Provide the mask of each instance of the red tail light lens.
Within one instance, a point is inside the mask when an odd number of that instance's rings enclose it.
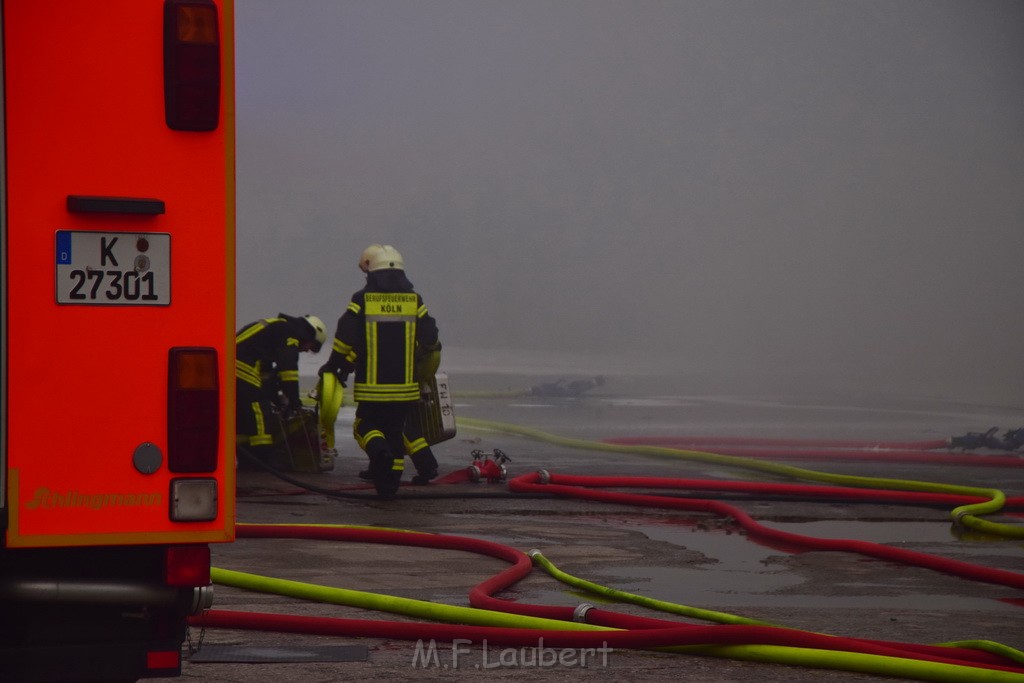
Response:
[[[221,85],[220,42],[217,8],[211,0],[165,0],[164,19],[164,71],[165,111],[167,124],[171,129],[185,131],[212,131],[218,127]]]
[[[168,468],[173,473],[207,473],[216,470],[220,432],[220,396],[217,351],[212,348],[175,347],[170,350],[168,386]]]
[[[211,553],[208,545],[198,544],[194,545],[171,546],[167,548],[166,558],[165,581],[166,585],[181,586],[207,586],[210,582]]]
[[[169,676],[180,675],[180,651],[176,650],[172,651],[150,651],[146,653],[146,667],[150,674],[157,672],[167,671]]]

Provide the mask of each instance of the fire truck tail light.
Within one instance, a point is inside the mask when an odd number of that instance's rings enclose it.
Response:
[[[168,467],[172,473],[204,473],[216,471],[219,441],[220,400],[217,350],[205,347],[173,347],[169,354],[168,399]]]
[[[184,522],[211,521],[217,518],[218,494],[216,479],[200,478],[190,478],[188,479],[173,479],[170,484],[170,517],[173,522]]]
[[[217,9],[212,0],[165,0],[164,21],[164,84],[166,121],[170,129],[184,131],[211,131],[217,128],[219,120],[221,65],[220,60],[220,40]]]
[[[207,586],[210,582],[210,575],[211,553],[208,545],[202,544],[191,545],[171,546],[167,548],[165,572],[165,580],[167,585],[182,586]]]
[[[170,670],[177,670],[180,666],[180,651],[150,651],[146,653],[146,668],[151,671]]]

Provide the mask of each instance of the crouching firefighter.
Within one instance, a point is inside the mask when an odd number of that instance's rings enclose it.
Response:
[[[408,452],[418,472],[414,483],[424,483],[437,476],[437,461],[422,435],[412,432],[407,423],[420,393],[418,377],[436,371],[441,349],[436,322],[406,276],[402,257],[393,246],[374,244],[363,251],[358,265],[366,275],[366,286],[355,293],[338,321],[331,355],[319,372],[335,372],[342,383],[354,372],[353,395],[357,405],[353,428],[354,438],[369,460],[369,469],[359,475],[372,481],[380,498],[392,498],[398,490],[404,470],[404,456]]]
[[[245,326],[236,335],[236,434],[241,466],[252,465],[251,458],[276,467],[286,467],[291,464],[277,453],[284,434],[283,426],[290,415],[300,409],[298,360],[300,352],[318,353],[326,339],[326,327],[320,318],[310,315],[295,317],[280,313],[277,317],[262,319]]]

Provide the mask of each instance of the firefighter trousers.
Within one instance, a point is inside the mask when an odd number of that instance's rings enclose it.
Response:
[[[392,495],[397,491],[404,469],[405,444],[403,430],[414,406],[414,402],[380,402],[360,401],[357,407],[353,429],[355,439],[360,447],[368,456],[371,476],[380,495]]]

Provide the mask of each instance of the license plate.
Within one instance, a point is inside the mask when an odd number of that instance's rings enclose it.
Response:
[[[170,277],[170,235],[166,233],[127,233],[59,230],[56,234],[56,295],[58,304],[113,305],[169,305],[171,300]]]

